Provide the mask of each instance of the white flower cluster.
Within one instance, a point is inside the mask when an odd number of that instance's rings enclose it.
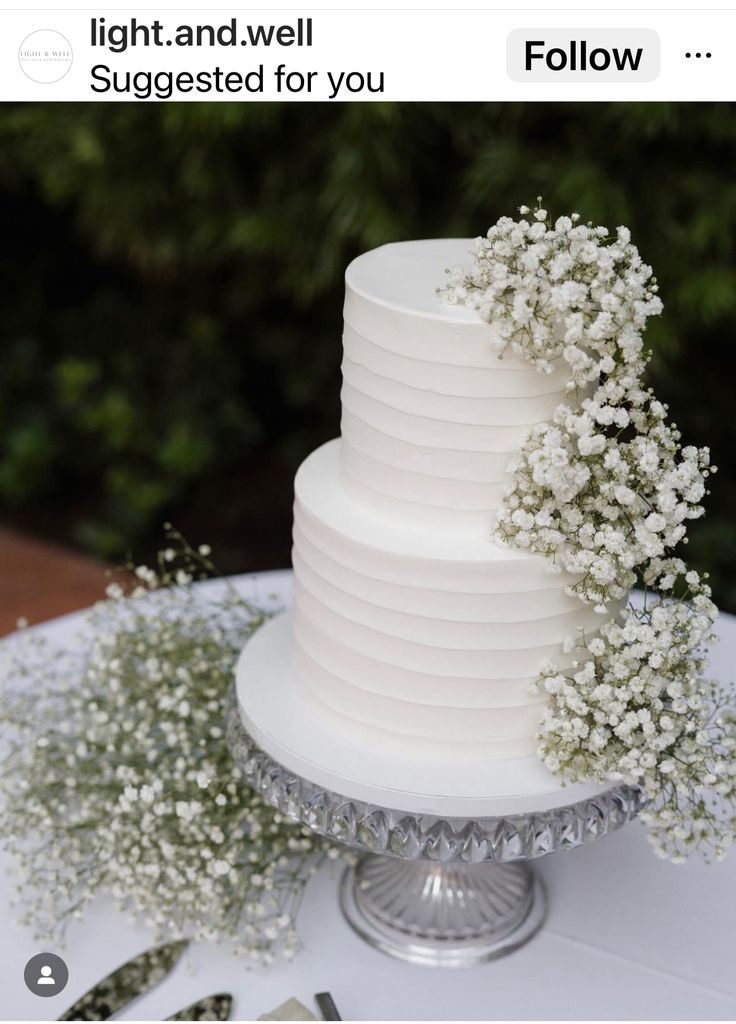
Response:
[[[263,613],[247,604],[229,587],[220,597],[206,597],[187,584],[208,568],[207,550],[181,552],[169,547],[159,558],[159,572],[139,566],[132,597],[114,582],[108,589],[110,597],[91,614],[82,655],[61,652],[32,635],[21,640],[3,667],[0,716],[10,747],[0,778],[0,832],[5,846],[16,856],[20,878],[18,894],[26,908],[25,921],[52,938],[99,892],[108,891],[126,911],[148,923],[162,937],[232,941],[236,951],[260,964],[270,964],[276,955],[292,956],[297,947],[294,916],[305,881],[329,847],[313,833],[284,820],[239,778],[224,737],[223,710],[240,647],[263,620]]]
[[[720,700],[716,684],[704,682],[705,653],[717,612],[707,585],[677,558],[652,563],[645,577],[655,596],[647,591],[643,607],[630,607],[623,621],[608,620],[597,635],[570,642],[574,660],[565,670],[551,664],[544,671],[539,683],[550,696],[541,727],[540,755],[549,769],[569,779],[620,780],[643,784],[651,802],[642,815],[657,853],[680,862],[694,848],[719,860],[734,840],[736,827],[736,739],[732,714],[715,710]],[[686,590],[676,598],[662,594],[683,579]]]
[[[736,796],[733,721],[729,716],[713,717],[716,689],[702,679],[703,651],[717,613],[706,583],[671,554],[676,545],[686,541],[687,521],[700,516],[710,468],[708,450],[680,446],[680,433],[667,419],[667,409],[642,382],[648,359],[641,336],[648,318],[663,310],[651,268],[643,263],[624,226],[611,236],[606,228],[581,224],[577,214],[551,222],[539,199],[536,210],[520,207],[521,220],[502,218],[477,242],[473,268],[452,270],[444,299],[474,308],[494,326],[488,338],[501,355],[508,348],[546,373],[563,364],[568,368],[567,398],[557,406],[551,421],[532,428],[510,468],[513,477],[496,524],[496,539],[547,556],[551,571],[565,571],[575,577],[569,591],[605,615],[608,603],[622,600],[639,577],[650,591],[644,610],[629,606],[622,617],[610,618],[595,637],[570,640],[566,654],[576,650],[570,669],[549,666],[538,681],[551,698],[540,730],[540,754],[548,767],[568,780],[621,779],[642,781],[651,801],[645,816],[657,850],[678,859],[693,847],[720,856],[733,839],[736,822],[731,808]]]
[[[605,602],[623,597],[635,582],[636,570],[653,558],[663,557],[685,537],[687,520],[700,516],[709,462],[708,449],[680,448],[678,430],[667,421],[667,410],[641,382],[647,360],[641,335],[648,317],[662,312],[656,282],[622,226],[611,239],[606,228],[580,224],[576,214],[548,223],[546,210],[539,208],[527,219],[503,218],[476,242],[475,263],[469,271],[453,271],[446,298],[474,307],[494,326],[492,341],[501,352],[507,347],[547,372],[562,359],[569,368],[569,400],[556,408],[552,421],[533,428],[511,469],[515,477],[496,524],[499,539],[552,557],[556,566],[580,578],[574,589],[584,600],[605,610]]]

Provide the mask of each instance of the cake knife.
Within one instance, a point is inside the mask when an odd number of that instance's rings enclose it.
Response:
[[[131,959],[98,983],[69,1008],[58,1020],[63,1021],[82,1020],[106,1020],[153,987],[169,974],[188,945],[188,941],[178,941],[155,947]]]

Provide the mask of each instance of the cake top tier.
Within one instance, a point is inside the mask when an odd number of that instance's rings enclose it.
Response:
[[[343,484],[364,506],[385,519],[487,537],[494,515],[511,480],[507,470],[530,426],[548,421],[565,394],[566,370],[556,364],[548,376],[507,349],[500,357],[496,343],[497,326],[466,306],[447,304],[437,290],[447,281],[446,269],[472,265],[474,246],[472,239],[441,239],[388,244],[358,257],[347,269],[344,313],[341,466]]]
[[[426,239],[386,244],[361,255],[351,262],[346,271],[346,289],[368,300],[411,315],[464,323],[479,321],[478,313],[462,306],[445,303],[437,293],[437,288],[443,286],[446,279],[446,269],[464,265],[469,266],[472,260],[473,239]]]
[[[498,369],[520,368],[523,364],[516,358],[499,362],[492,352],[494,325],[483,320],[477,311],[445,302],[437,292],[447,281],[446,270],[459,266],[471,267],[474,239],[428,239],[387,244],[359,256],[347,267],[344,317],[346,326],[361,337],[403,356],[447,364],[482,367],[495,364]]]

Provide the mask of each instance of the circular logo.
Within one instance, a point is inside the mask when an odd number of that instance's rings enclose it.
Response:
[[[26,965],[24,972],[24,978],[26,985],[31,992],[39,996],[46,997],[58,994],[66,987],[69,974],[67,966],[63,959],[54,953],[39,953],[32,957]]]
[[[72,65],[73,57],[72,47],[66,38],[60,33],[53,30],[44,29],[32,32],[22,41],[18,54],[19,65],[26,76],[37,83],[46,84],[57,82],[66,75]]]

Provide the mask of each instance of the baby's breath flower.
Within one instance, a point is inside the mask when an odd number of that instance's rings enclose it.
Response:
[[[687,522],[702,515],[707,478],[712,472],[708,448],[681,447],[678,428],[667,420],[667,409],[642,382],[648,359],[642,336],[648,318],[662,313],[656,279],[632,244],[629,231],[581,224],[577,213],[551,222],[539,196],[531,220],[503,217],[476,243],[473,267],[450,272],[444,297],[474,309],[496,328],[489,340],[501,354],[507,347],[545,372],[562,363],[570,371],[564,399],[549,421],[531,428],[509,471],[513,477],[495,526],[496,541],[540,554],[577,579],[568,589],[604,617],[617,609],[639,577],[648,589],[644,610],[630,605],[584,642],[567,639],[561,653],[578,652],[568,675],[549,664],[536,682],[549,698],[539,735],[539,754],[549,769],[569,780],[625,780],[642,783],[651,802],[644,818],[658,854],[669,852],[676,863],[694,848],[719,858],[736,837],[736,732],[733,713],[713,713],[721,698],[716,684],[704,680],[705,652],[717,613],[704,578],[673,556],[674,547],[687,541]]]
[[[238,775],[221,728],[225,699],[232,685],[235,662],[243,645],[265,617],[228,586],[221,597],[205,596],[189,582],[201,576],[209,547],[193,551],[173,528],[168,528],[171,545],[158,555],[158,571],[139,565],[130,597],[117,582],[109,585],[110,601],[100,603],[90,615],[80,653],[64,652],[31,632],[0,649],[0,719],[9,743],[0,774],[0,836],[21,867],[20,895],[25,911],[23,920],[47,940],[56,939],[98,892],[109,891],[127,914],[150,922],[161,936],[184,935],[238,942],[244,956],[263,965],[278,952],[292,957],[295,947],[293,923],[301,892],[317,860],[333,847],[272,810]]]

